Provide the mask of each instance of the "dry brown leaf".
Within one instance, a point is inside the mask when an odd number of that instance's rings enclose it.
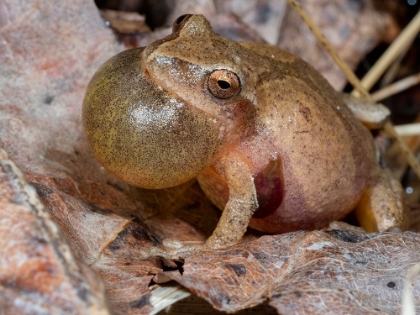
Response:
[[[196,255],[187,259],[183,267],[183,275],[178,272],[167,272],[167,275],[209,302],[216,308],[223,311],[232,312],[261,303],[268,297],[271,305],[281,314],[400,314],[403,287],[406,274],[410,267],[420,261],[420,234],[409,232],[398,234],[368,234],[342,230],[327,230],[322,231],[290,233],[286,235],[264,236],[255,241],[232,248]],[[413,292],[416,305],[420,308],[420,279],[414,283]]]
[[[14,161],[33,185],[76,256],[99,273],[103,279],[112,310],[116,314],[145,314],[151,311],[148,286],[153,276],[162,270],[162,261],[149,256],[141,249],[159,245],[163,237],[197,241],[205,240],[217,223],[219,212],[203,195],[196,183],[192,182],[172,189],[157,191],[135,189],[109,175],[94,159],[84,139],[81,123],[81,105],[86,86],[94,72],[105,60],[121,50],[112,32],[101,19],[92,1],[84,0],[51,4],[48,0],[28,1],[6,0],[0,3],[0,117],[0,144]],[[249,246],[241,245],[225,251],[204,254],[188,259],[183,277],[177,276],[180,282],[188,282],[191,266],[202,266],[197,271],[206,271],[200,276],[216,275],[208,280],[208,287],[219,288],[212,296],[217,305],[227,293],[222,283],[229,283],[230,293],[235,294],[234,307],[241,308],[249,305],[249,298],[256,303],[263,300],[268,292],[287,293],[289,281],[295,288],[307,284],[300,278],[286,277],[286,271],[279,265],[292,264],[281,259],[289,255],[295,266],[311,261],[307,256],[296,256],[297,248],[310,248],[311,235],[324,235],[320,232],[309,233],[302,232],[272,237],[266,237]],[[257,246],[261,247],[259,259],[268,264],[265,272],[261,266],[249,264],[242,268],[243,253],[253,251],[256,258]],[[210,269],[212,259],[230,262],[227,277],[222,280],[217,276],[220,269]],[[2,226],[4,248],[9,248],[20,236],[9,232],[12,225]],[[60,305],[53,295],[55,282],[45,286],[50,312]],[[407,234],[394,238],[400,251],[389,253],[387,258],[393,260],[402,257],[404,241],[408,238]],[[246,269],[245,281],[252,274],[259,276],[246,288],[238,287],[238,276]],[[275,286],[267,275],[278,278],[279,270],[285,273],[281,286]],[[17,216],[22,226],[31,226],[34,217]],[[14,265],[12,261],[5,266],[6,276],[13,277]],[[29,282],[39,276],[39,270],[24,279]],[[407,258],[409,262],[419,251],[417,247]],[[78,296],[69,297],[70,303],[78,304]],[[409,267],[407,263],[399,269],[400,275]],[[276,298],[272,302],[278,301],[287,306],[286,299]],[[0,282],[0,290],[5,289],[8,282]],[[381,291],[375,291],[371,298],[380,297]],[[24,293],[17,290],[14,301]],[[15,312],[25,315],[25,309],[21,308]],[[37,282],[34,289],[41,290],[41,283]],[[1,192],[8,190],[7,186],[0,186]],[[264,287],[270,281],[271,292]],[[319,243],[319,238],[313,237],[312,242]],[[176,267],[170,262],[166,262],[170,268]],[[33,233],[43,236],[36,228]],[[345,304],[327,304],[333,307]],[[325,255],[334,255],[326,250]],[[323,295],[311,287],[316,294]],[[276,248],[283,251],[272,252]],[[325,304],[330,296],[325,296]],[[46,248],[52,244],[47,242]]]
[[[101,16],[106,22],[113,29],[119,33],[126,34],[138,34],[151,31],[147,25],[144,17],[136,12],[129,12],[109,10],[101,10],[100,12]]]
[[[85,266],[78,263],[74,258],[68,246],[63,240],[56,225],[51,221],[50,216],[41,203],[33,187],[29,186],[14,163],[9,160],[5,152],[0,148],[0,254],[2,258],[0,270],[0,313],[5,314],[88,314],[96,315],[104,314],[110,314],[105,301],[103,285],[98,276]]]
[[[117,315],[148,311],[148,284],[151,278],[148,271],[160,269],[160,262],[155,259],[144,259],[136,250],[142,243],[143,230],[139,228],[128,218],[124,218],[113,213],[127,216],[138,208],[128,196],[128,186],[107,175],[92,157],[83,139],[80,114],[85,88],[93,73],[103,62],[121,49],[110,30],[105,25],[92,1],[59,2],[52,5],[49,1],[3,1],[0,5],[1,19],[0,40],[0,100],[0,144],[16,162],[36,188],[44,203],[61,229],[74,252],[82,261],[97,270],[105,280],[109,298]],[[52,313],[58,302],[52,293],[47,310]],[[134,250],[123,255],[120,250],[119,242],[123,242]],[[13,234],[6,233],[4,240],[9,246],[16,241]],[[28,217],[20,217],[22,224],[31,224]],[[54,287],[46,283],[49,292],[54,292]],[[24,314],[26,310],[22,304],[19,314]],[[14,265],[7,265],[7,270],[13,270]],[[39,277],[36,273],[28,279]],[[140,260],[140,268],[135,267]],[[23,292],[15,292],[20,296]]]

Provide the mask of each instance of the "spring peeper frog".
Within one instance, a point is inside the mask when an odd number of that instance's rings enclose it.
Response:
[[[401,187],[378,166],[376,151],[371,134],[354,116],[340,96],[316,70],[296,56],[269,45],[246,42],[240,43],[226,39],[213,32],[210,24],[202,15],[184,15],[174,23],[173,34],[146,47],[123,52],[109,60],[97,71],[88,87],[83,106],[83,119],[85,131],[94,153],[107,170],[132,185],[155,189],[178,185],[196,177],[205,193],[223,212],[217,227],[204,246],[185,249],[184,254],[202,248],[220,248],[240,242],[248,226],[269,233],[281,233],[303,229],[308,230],[326,227],[330,222],[341,219],[354,209],[363,227],[370,231],[383,231],[393,227],[405,229],[406,219],[401,199]]]

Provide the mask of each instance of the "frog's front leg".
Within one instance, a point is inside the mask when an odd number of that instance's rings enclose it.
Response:
[[[355,213],[360,225],[368,232],[381,232],[394,229],[402,230],[406,230],[408,226],[407,208],[404,199],[404,194],[403,189],[398,181],[392,177],[390,173],[384,170],[378,168],[370,180],[367,188],[364,192],[355,210]]]
[[[213,249],[225,247],[239,243],[245,233],[250,220],[253,214],[258,207],[257,195],[252,174],[248,165],[237,152],[230,152],[221,159],[222,166],[229,189],[229,199],[224,209],[216,228],[213,233],[206,242],[206,246]]]
[[[248,165],[241,155],[235,152],[229,152],[219,160],[218,165],[225,177],[229,190],[229,199],[224,209],[221,217],[213,233],[204,244],[189,244],[185,242],[169,239],[163,240],[163,245],[166,249],[159,248],[155,247],[149,250],[149,255],[166,257],[176,259],[180,257],[186,257],[200,251],[221,248],[237,244],[241,241],[245,233],[252,215],[258,207],[257,196],[253,178],[251,171]]]

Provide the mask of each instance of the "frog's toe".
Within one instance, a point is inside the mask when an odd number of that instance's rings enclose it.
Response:
[[[343,99],[349,109],[351,110],[358,120],[362,122],[367,128],[373,130],[382,128],[389,119],[390,115],[390,110],[385,106],[381,104],[376,103],[369,100],[358,98],[346,93],[341,93]]]
[[[165,247],[169,249],[174,249],[172,250],[179,249],[185,247],[191,246],[202,245],[204,244],[204,241],[183,241],[170,238],[165,238],[164,240],[163,238],[162,245]]]
[[[139,250],[140,253],[142,257],[160,257],[167,258],[167,252],[163,249],[161,247],[155,246],[151,246],[153,247],[141,247]]]
[[[404,231],[401,227],[397,226],[394,226],[390,227],[383,232],[386,232],[393,233],[397,234],[402,232]]]
[[[141,250],[142,254],[148,257],[161,257],[169,260],[173,259],[174,260],[182,259],[204,250],[210,250],[203,242],[195,241],[181,241],[170,239],[164,239],[161,247],[154,246],[149,248],[142,248]]]
[[[383,170],[379,170],[371,179],[369,184],[355,210],[356,215],[360,225],[368,232],[378,232],[390,231],[394,232],[407,230],[408,226],[407,207],[404,201],[404,192],[399,182],[393,178],[391,174]]]

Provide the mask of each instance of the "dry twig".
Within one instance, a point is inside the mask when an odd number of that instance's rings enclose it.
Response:
[[[396,132],[401,136],[407,136],[420,135],[420,123],[410,123],[412,124],[400,125],[395,127]]]
[[[420,73],[414,75],[412,75],[391,84],[382,89],[379,90],[371,94],[372,99],[376,102],[378,102],[384,99],[393,95],[401,92],[408,89],[409,88],[420,83]]]
[[[417,14],[386,51],[378,60],[375,64],[365,76],[361,81],[362,85],[368,90],[373,86],[390,65],[401,53],[405,51],[410,44],[420,31],[420,10]]]

